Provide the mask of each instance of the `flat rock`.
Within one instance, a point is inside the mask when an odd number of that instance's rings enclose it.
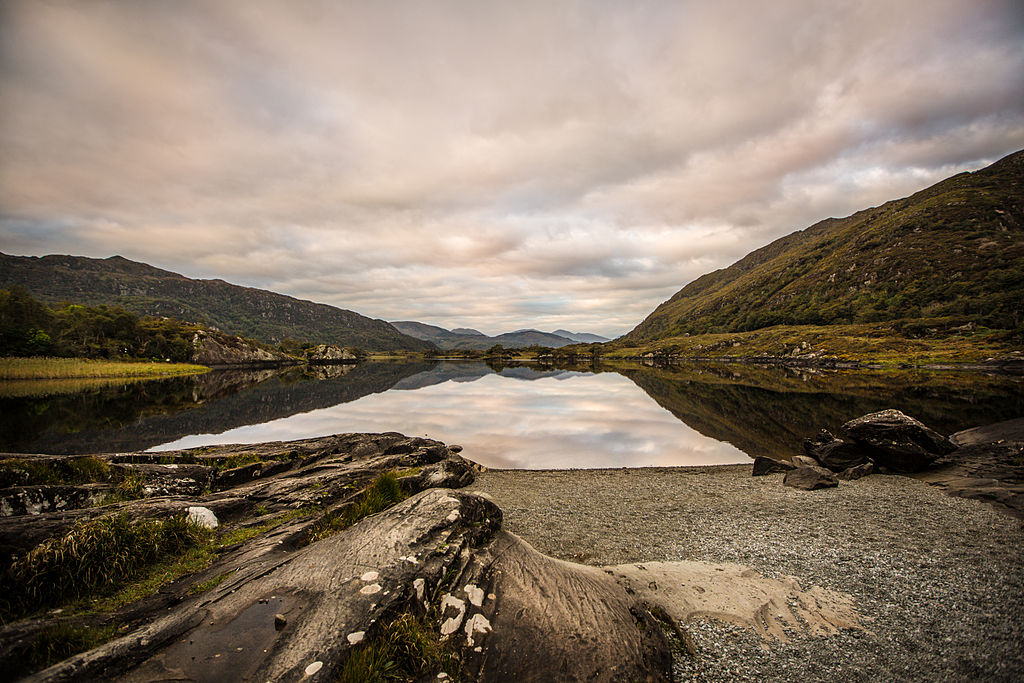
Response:
[[[855,480],[871,474],[874,472],[874,465],[870,462],[865,462],[865,463],[852,467],[850,467],[840,472],[836,473],[836,477],[841,480]]]
[[[763,456],[759,456],[754,459],[752,470],[752,476],[763,476],[771,473],[784,472],[794,469],[797,466],[790,462],[771,458]]]
[[[816,490],[838,486],[839,481],[831,471],[821,467],[807,466],[809,467],[799,467],[786,473],[782,484],[787,486],[803,490]]]

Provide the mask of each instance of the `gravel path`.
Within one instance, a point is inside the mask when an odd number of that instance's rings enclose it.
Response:
[[[782,486],[782,474],[751,478],[748,466],[554,471],[493,470],[483,473],[470,488],[490,494],[505,512],[505,528],[551,556],[593,565],[663,560],[693,560],[740,563],[771,577],[796,576],[805,588],[816,585],[852,594],[868,631],[848,631],[822,639],[796,633],[789,643],[763,644],[753,631],[704,619],[686,625],[700,649],[697,661],[676,658],[676,679],[709,681],[820,680],[865,681],[896,680],[959,681],[1024,680],[1024,524],[979,502],[946,496],[940,490],[907,477],[874,475],[830,490],[806,492]]]

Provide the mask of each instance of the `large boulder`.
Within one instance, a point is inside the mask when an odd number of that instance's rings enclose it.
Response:
[[[914,472],[923,470],[938,458],[955,450],[955,446],[946,438],[898,410],[889,409],[868,414],[845,423],[841,429],[842,434],[865,448],[869,456],[876,464],[895,472]]]
[[[828,431],[823,429],[814,438],[804,440],[802,445],[806,454],[816,460],[824,467],[834,472],[838,472],[867,463],[869,459],[863,447],[837,438]]]
[[[832,472],[822,467],[806,466],[808,467],[799,467],[786,473],[783,481],[784,485],[803,490],[815,490],[834,487],[838,486],[838,480]]]

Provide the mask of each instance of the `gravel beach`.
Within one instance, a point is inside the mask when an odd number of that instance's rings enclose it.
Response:
[[[711,467],[552,471],[493,470],[482,473],[470,488],[490,495],[504,511],[505,527],[552,557],[598,566],[653,561],[689,560],[743,564],[769,577],[795,576],[805,588],[815,585],[852,595],[865,627],[821,638],[793,631],[788,642],[765,642],[751,629],[702,618],[686,624],[699,649],[696,660],[676,656],[675,675],[677,681],[845,680],[1018,681],[1024,678],[1024,523],[981,502],[946,496],[941,490],[908,477],[876,475],[843,483],[836,489],[807,492],[782,486],[782,474],[751,478],[749,465]]]

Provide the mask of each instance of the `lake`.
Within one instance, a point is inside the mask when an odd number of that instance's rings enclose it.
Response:
[[[851,418],[883,408],[896,407],[944,433],[1024,415],[1024,378],[982,372],[806,370],[738,364],[702,363],[664,367],[624,364],[558,368],[535,365],[490,365],[483,362],[421,361],[256,370],[219,370],[198,376],[100,386],[63,382],[59,389],[24,382],[0,384],[0,448],[5,452],[77,453],[180,449],[216,444],[298,439],[334,433],[394,431],[464,445],[464,456],[489,467],[538,469],[667,466],[745,463],[758,454],[784,458],[800,452],[800,442],[824,427],[834,430]]]

